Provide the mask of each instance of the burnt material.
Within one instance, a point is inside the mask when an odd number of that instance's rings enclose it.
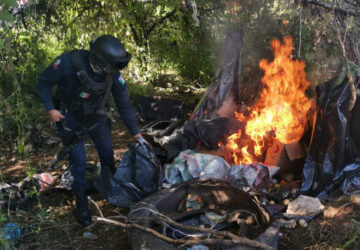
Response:
[[[242,124],[234,118],[217,118],[219,119],[207,120],[203,119],[199,120],[194,120],[187,123],[184,128],[182,143],[182,150],[189,149],[195,149],[199,141],[209,149],[212,150],[218,149],[218,143],[231,134],[237,132],[241,128]]]

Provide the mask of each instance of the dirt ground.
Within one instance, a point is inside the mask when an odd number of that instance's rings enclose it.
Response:
[[[75,203],[72,193],[63,189],[54,189],[36,195],[28,206],[26,210],[19,210],[15,212],[10,211],[6,214],[6,218],[2,217],[1,224],[11,221],[20,224],[23,230],[18,249],[130,249],[127,239],[127,233],[120,228],[103,224],[94,224],[87,228],[83,228],[76,220],[73,213]],[[16,153],[11,153],[10,145],[3,142],[1,146],[2,150],[0,157],[3,157],[0,163],[1,175],[3,182],[10,182],[14,183],[22,180],[28,176],[33,172],[37,173],[48,172],[54,177],[59,176],[68,164],[65,160],[58,163],[54,171],[47,167],[56,154],[61,148],[61,144],[50,145],[45,145],[34,148],[34,152],[30,153],[27,161],[18,157]],[[122,156],[127,150],[127,146],[133,139],[122,122],[118,119],[112,123],[113,129],[112,135],[115,159],[117,165]],[[109,204],[98,195],[90,196],[98,205],[105,217],[109,216],[123,214],[127,214],[128,211]],[[94,168],[98,162],[97,152],[90,138],[86,143],[88,168]],[[93,215],[99,215],[98,211],[93,204],[90,204],[90,209]],[[56,135],[55,128],[46,128],[49,136]]]
[[[78,224],[73,214],[75,203],[71,192],[57,189],[53,189],[35,196],[26,210],[10,211],[2,214],[0,220],[1,225],[11,221],[19,223],[23,230],[17,249],[131,249],[127,236],[127,232],[118,227],[106,224],[96,223],[85,229]],[[340,197],[327,203],[325,212],[312,221],[304,228],[298,226],[294,229],[283,229],[279,242],[279,249],[360,249],[360,195],[351,197]],[[48,145],[41,145],[41,143],[30,152],[27,161],[11,152],[9,145],[4,140],[1,145],[0,162],[1,175],[3,182],[18,182],[34,172],[39,173],[48,172],[55,176],[59,176],[62,171],[62,166],[67,166],[67,161],[59,162],[55,170],[46,168],[62,146],[60,144]],[[113,125],[113,143],[115,156],[117,164],[127,149],[127,145],[133,140],[122,123],[117,118]],[[98,195],[93,195],[92,199],[96,202],[105,217],[116,215],[127,214],[129,210],[119,208],[110,204]],[[86,144],[89,168],[94,168],[98,162],[96,150],[90,139]],[[99,215],[98,211],[92,203],[90,209],[93,215]],[[48,135],[56,135],[55,129],[48,127],[47,131]]]

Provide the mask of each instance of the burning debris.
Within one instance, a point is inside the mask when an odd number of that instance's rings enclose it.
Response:
[[[309,82],[306,80],[305,67],[305,63],[298,60],[292,60],[291,55],[293,48],[292,37],[285,37],[282,45],[279,40],[273,40],[271,46],[274,52],[274,60],[270,62],[263,58],[258,65],[265,71],[261,81],[264,86],[259,99],[253,107],[249,107],[244,114],[235,112],[235,116],[238,121],[245,124],[245,129],[238,132],[228,137],[225,147],[225,158],[230,162],[237,164],[247,164],[264,160],[264,153],[271,145],[280,143],[286,144],[298,142],[304,133],[305,126],[307,122],[307,114],[312,104],[308,97],[306,97],[305,92],[309,86]]]
[[[102,171],[102,176],[100,193],[105,194],[110,202],[122,206],[128,206],[155,192],[133,208],[127,221],[136,224],[130,234],[134,249],[142,249],[145,243],[148,249],[176,249],[174,245],[195,246],[215,245],[224,250],[230,245],[240,245],[270,247],[259,242],[266,242],[276,249],[280,227],[293,228],[299,225],[303,227],[325,209],[318,199],[298,194],[318,195],[323,198],[337,188],[341,187],[344,194],[360,189],[359,134],[353,125],[350,114],[351,110],[360,110],[360,101],[355,102],[355,86],[360,82],[344,78],[340,81],[333,80],[317,87],[317,104],[306,96],[310,85],[306,78],[305,63],[292,58],[293,44],[291,37],[284,37],[283,42],[275,39],[270,43],[274,53],[274,61],[260,60],[259,65],[264,72],[261,82],[263,87],[256,102],[247,106],[244,101],[244,95],[249,94],[249,88],[241,82],[241,32],[228,33],[225,43],[222,67],[216,79],[188,121],[184,122],[180,116],[178,121],[156,121],[147,126],[148,135],[158,147],[129,151],[114,176]],[[276,176],[277,171],[283,175],[284,165],[289,167],[290,176]],[[352,112],[353,121],[360,121],[360,112]],[[303,179],[295,176],[304,166]],[[310,129],[312,123],[312,136],[305,136]],[[167,112],[154,113],[154,118]],[[269,215],[276,219],[271,225]],[[156,193],[159,184],[164,189]],[[243,205],[253,204],[244,210]],[[156,159],[156,155],[161,159],[161,164]],[[305,144],[310,146],[308,154]],[[182,103],[177,110],[183,110]],[[240,238],[241,235],[252,239]],[[142,110],[147,109],[144,103]],[[236,231],[233,235],[229,230]]]

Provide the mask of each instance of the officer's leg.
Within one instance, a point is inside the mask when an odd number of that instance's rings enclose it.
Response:
[[[114,153],[113,150],[111,138],[111,120],[108,118],[101,120],[99,125],[91,132],[91,135],[97,149],[101,164],[102,167],[108,167],[113,174],[115,171]]]
[[[77,219],[83,226],[87,226],[91,224],[91,216],[88,209],[88,201],[85,192],[86,181],[85,177],[86,173],[86,153],[85,149],[84,142],[80,142],[75,145],[71,150],[69,158],[70,160],[71,167],[70,169],[74,178],[74,181],[72,187],[74,193],[76,198],[76,209],[75,214]]]
[[[85,193],[85,186],[86,182],[85,178],[86,170],[86,153],[85,149],[84,142],[80,142],[71,147],[70,154],[69,153],[70,170],[74,178],[72,188],[76,198],[76,216],[78,220],[82,225],[87,226],[91,224],[91,216],[88,210],[88,202]],[[65,126],[70,129],[74,130],[77,123],[76,117],[70,113],[65,113]],[[59,133],[62,138],[64,143],[67,139],[64,133],[63,127],[59,126]]]
[[[74,178],[74,181],[72,185],[72,188],[75,193],[81,192],[85,191],[86,181],[85,182],[86,168],[87,164],[86,163],[86,153],[85,149],[84,142],[80,142],[75,145],[72,148],[70,152],[69,158],[70,164],[71,165],[70,170]]]

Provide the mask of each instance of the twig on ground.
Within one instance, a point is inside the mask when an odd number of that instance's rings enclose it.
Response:
[[[225,231],[218,231],[206,228],[184,225],[175,221],[174,220],[159,212],[150,206],[150,208],[148,208],[149,206],[150,205],[144,202],[140,202],[139,205],[144,205],[146,209],[147,209],[158,218],[168,223],[185,230],[191,230],[196,231],[213,234],[214,235],[218,235],[230,238],[234,240],[235,241],[241,239],[239,236],[229,232]],[[244,212],[248,213],[253,216],[253,217],[259,226],[261,226],[257,218],[254,214],[249,211],[240,209],[233,212],[241,211],[239,212]],[[134,211],[135,209],[131,210]]]
[[[10,193],[8,201],[8,205],[7,212],[9,218],[11,218],[10,209],[12,194],[13,193]]]
[[[118,221],[105,218],[102,218],[94,216],[93,218],[95,221],[99,221],[119,226],[126,229],[133,228],[141,230],[150,233],[159,238],[173,244],[191,245],[202,244],[217,244],[222,243],[220,244],[230,245],[239,244],[244,246],[253,247],[260,249],[273,249],[270,247],[262,243],[258,242],[245,238],[237,236],[237,240],[212,239],[211,238],[205,239],[192,239],[188,240],[178,239],[173,239],[166,236],[158,232],[153,229],[134,223],[125,223]]]
[[[61,227],[60,227],[62,231],[64,231],[66,234],[70,243],[71,246],[73,243],[71,236],[70,236],[68,231],[67,228]]]
[[[77,224],[75,223],[69,223],[71,224],[58,225],[54,225],[42,228],[41,229],[40,231],[34,231],[26,233],[21,236],[22,238],[35,234],[39,234],[44,231],[49,229],[61,227],[65,227],[67,228],[72,225]]]
[[[89,197],[91,196],[87,196],[87,198],[90,202],[94,204],[98,211],[101,217],[104,218],[103,214],[100,208],[96,202]]]
[[[349,202],[339,207],[334,216],[334,217],[338,214],[339,214],[340,211],[346,207],[350,205],[354,205],[353,204],[352,202]]]
[[[300,26],[299,31],[299,44],[298,53],[298,57],[299,59],[301,54],[302,38],[302,15],[300,11],[299,18],[299,22]]]
[[[106,218],[113,219],[124,219],[126,222],[127,218],[127,217],[123,215],[118,215],[114,216],[110,216]]]

